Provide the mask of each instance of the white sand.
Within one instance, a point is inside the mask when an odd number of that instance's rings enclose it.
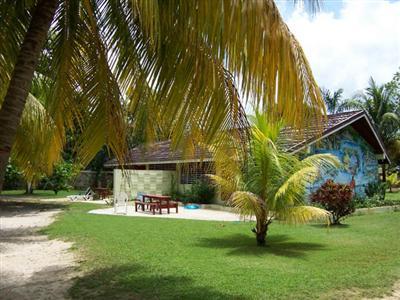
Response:
[[[72,253],[68,250],[72,244],[56,240],[50,240],[44,235],[40,235],[37,230],[51,223],[59,210],[51,210],[41,211],[38,209],[17,206],[15,207],[1,207],[0,216],[0,227],[1,231],[0,238],[0,299],[65,299],[67,295],[67,291],[72,283],[72,278],[78,274],[75,270],[76,263]]]

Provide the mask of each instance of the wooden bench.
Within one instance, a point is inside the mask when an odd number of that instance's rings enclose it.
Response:
[[[174,201],[172,201],[170,196],[165,196],[148,194],[144,194],[143,196],[143,200],[138,200],[140,199],[135,200],[135,212],[137,212],[139,206],[144,212],[146,208],[150,210],[153,214],[154,215],[158,210],[159,214],[162,214],[162,209],[167,209],[168,215],[170,212],[170,208],[174,208],[176,209],[176,213],[178,213],[178,203]],[[148,201],[145,200],[148,199]]]

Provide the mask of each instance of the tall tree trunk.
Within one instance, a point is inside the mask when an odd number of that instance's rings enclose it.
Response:
[[[58,0],[40,0],[35,9],[28,29],[20,49],[4,101],[0,110],[0,190],[1,192],[4,180],[5,171],[10,155],[12,146],[15,140],[17,130],[31,85],[35,69],[38,63],[41,51],[46,40],[47,35],[58,4]]]

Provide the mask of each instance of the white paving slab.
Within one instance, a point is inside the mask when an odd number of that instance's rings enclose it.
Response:
[[[129,204],[127,209],[127,214],[114,213],[114,208],[98,209],[90,211],[89,213],[94,214],[111,215],[115,215],[133,217],[150,217],[163,218],[186,219],[197,220],[220,221],[249,221],[249,218],[243,219],[240,215],[230,212],[213,210],[209,209],[186,209],[180,206],[177,214],[174,209],[170,209],[170,214],[167,214],[167,210],[163,208],[163,211],[161,215],[157,213],[154,216],[150,211],[143,212],[140,210],[136,213],[133,204]],[[119,208],[119,213],[123,209]]]

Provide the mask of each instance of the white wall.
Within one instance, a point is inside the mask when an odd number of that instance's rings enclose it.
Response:
[[[176,171],[152,170],[128,170],[114,169],[114,180],[113,184],[114,188],[114,195],[116,195],[123,191],[127,193],[130,199],[136,198],[137,193],[140,192],[151,194],[169,195],[171,192],[171,184],[174,182],[172,178],[176,176]]]

